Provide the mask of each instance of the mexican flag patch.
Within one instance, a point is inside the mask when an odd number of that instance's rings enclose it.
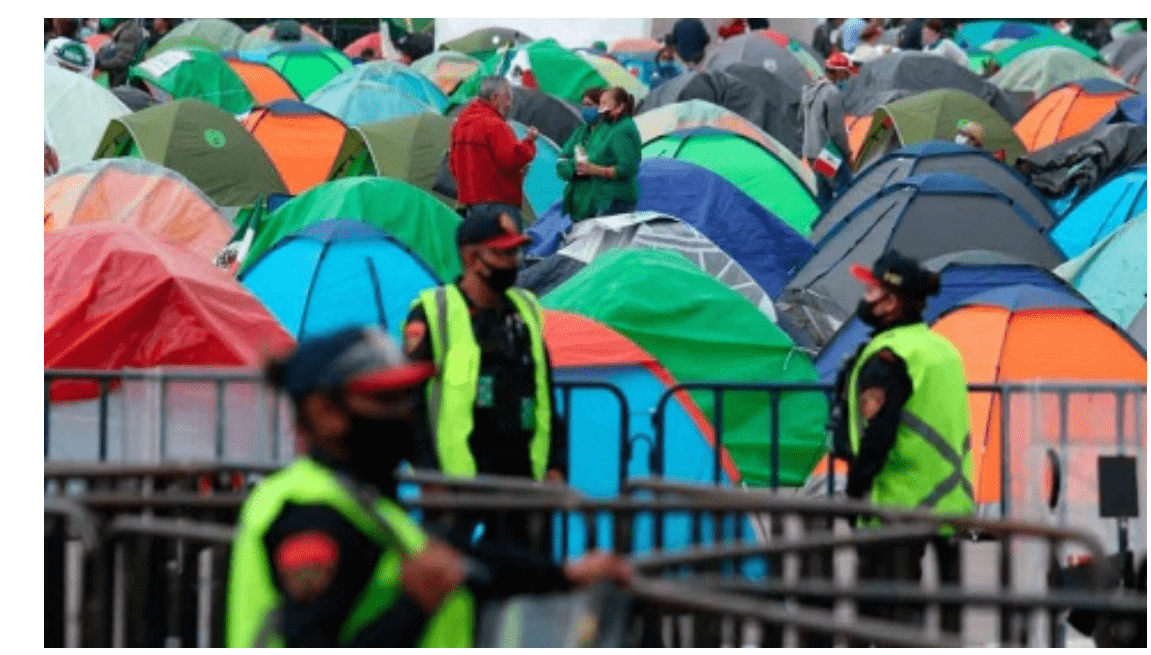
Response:
[[[843,155],[829,139],[824,145],[813,165],[813,168],[815,172],[828,178],[832,178],[843,162]]]

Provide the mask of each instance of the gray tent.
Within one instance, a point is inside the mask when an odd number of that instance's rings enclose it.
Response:
[[[696,99],[701,99],[725,108],[745,118],[758,127],[763,128],[767,122],[766,114],[769,103],[765,94],[746,82],[724,71],[709,71],[707,72],[688,72],[664,82],[650,92],[640,103],[637,109],[638,114],[667,104]]]
[[[1127,327],[1126,330],[1131,337],[1136,341],[1145,349],[1147,348],[1147,331],[1146,314],[1147,308],[1145,303],[1142,309],[1138,312]]]
[[[734,64],[747,64],[765,69],[777,75],[799,93],[805,84],[811,80],[811,75],[795,55],[764,36],[753,33],[749,33],[730,38],[715,46],[704,62],[704,68],[708,70],[723,70]]]
[[[1142,52],[1144,60],[1147,47],[1147,32],[1126,35],[1112,41],[1103,47],[1099,52],[1109,66],[1117,69],[1121,68]]]
[[[1101,124],[1086,132],[1019,157],[1016,167],[1034,188],[1046,196],[1059,198],[1078,188],[1080,197],[1086,196],[1091,190],[1117,172],[1146,161],[1147,147],[1147,126],[1129,123]]]
[[[1147,94],[1146,68],[1147,62],[1147,51],[1144,49],[1134,53],[1128,60],[1119,67],[1120,76],[1128,83],[1137,89],[1141,94]]]
[[[902,51],[889,54],[863,65],[859,74],[849,80],[844,95],[845,114],[856,116],[870,115],[877,108],[892,101],[892,92],[898,90],[910,95],[933,89],[952,88],[965,91],[985,101],[1011,124],[1017,122],[1022,113],[1018,105],[999,88],[967,69],[943,57],[924,52]]]
[[[159,104],[159,101],[145,91],[129,85],[120,85],[110,89],[113,94],[130,109],[134,112]]]
[[[996,250],[1050,269],[1063,261],[1058,249],[1040,229],[1007,195],[976,179],[955,173],[935,173],[915,176],[890,184],[847,216],[821,241],[815,255],[793,276],[776,304],[777,310],[787,315],[808,332],[821,347],[851,314],[862,295],[862,285],[848,272],[852,262],[869,266],[885,251],[893,249],[922,261],[950,252],[979,249]]]
[[[580,221],[575,224],[563,247],[554,254],[521,271],[516,285],[526,288],[541,296],[563,283],[604,251],[620,248],[639,248],[677,251],[697,266],[747,299],[771,319],[775,321],[775,311],[770,297],[739,264],[693,227],[673,217],[654,212],[637,212]]]
[[[853,180],[851,185],[820,217],[812,227],[811,239],[816,243],[856,208],[889,184],[912,176],[938,172],[950,172],[964,174],[979,180],[1002,192],[1013,200],[1045,230],[1055,224],[1056,218],[1038,193],[1028,185],[1019,173],[996,160],[986,151],[950,142],[930,141],[907,146],[887,155],[862,171]]]
[[[797,156],[801,156],[803,126],[800,111],[801,93],[786,83],[779,74],[762,67],[748,64],[733,64],[723,70],[764,93],[766,103],[763,128]]]
[[[508,118],[538,129],[543,134],[562,147],[571,135],[584,122],[577,108],[565,101],[538,90],[512,84],[513,102]]]

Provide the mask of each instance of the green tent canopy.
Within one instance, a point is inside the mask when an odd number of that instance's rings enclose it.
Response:
[[[1031,101],[1042,96],[1052,89],[1072,81],[1091,78],[1099,78],[1125,84],[1124,80],[1104,65],[1092,60],[1076,51],[1060,46],[1049,46],[1029,50],[1020,54],[988,80],[1004,91]]]
[[[1009,123],[987,103],[972,94],[956,89],[935,89],[895,101],[876,109],[856,161],[856,169],[861,170],[884,155],[905,146],[932,140],[953,141],[961,120],[975,121],[984,127],[985,135],[983,149],[991,153],[1003,150],[1006,164],[1013,166],[1017,158],[1027,151]]]
[[[475,30],[457,38],[443,43],[438,48],[442,50],[448,50],[462,53],[483,61],[487,59],[502,48],[510,48],[523,44],[532,42],[532,38],[522,33],[512,29],[500,27],[489,27]]]
[[[246,32],[230,20],[215,18],[197,18],[184,21],[177,25],[163,37],[148,51],[147,56],[152,57],[172,48],[193,45],[214,51],[232,50],[239,49]]]
[[[798,349],[782,330],[742,296],[698,268],[677,252],[622,249],[599,254],[589,265],[541,299],[545,307],[583,314],[615,329],[655,356],[679,381],[738,382],[816,382],[816,373],[808,355]],[[749,486],[771,485],[771,403],[766,392],[729,392],[724,394],[722,440]],[[829,409],[823,392],[789,392],[780,396],[780,484],[787,486],[801,486],[825,450],[824,426]],[[692,392],[693,399],[710,419],[714,419],[715,406],[712,392]]]
[[[166,166],[182,174],[220,206],[234,207],[246,205],[269,193],[287,194],[287,190],[276,169],[262,148],[234,117],[221,109],[197,99],[190,98],[159,105],[114,119],[108,125],[96,150],[95,158],[135,156]]]
[[[255,232],[243,262],[242,271],[285,236],[314,223],[337,218],[359,220],[376,226],[386,231],[422,258],[441,280],[454,280],[462,271],[455,240],[456,227],[462,220],[459,215],[426,191],[401,180],[379,177],[351,177],[321,184],[285,203],[252,228]]]
[[[586,61],[576,53],[561,46],[552,38],[522,45],[487,59],[481,69],[459,85],[450,98],[452,105],[463,104],[478,93],[480,81],[484,76],[495,75],[506,76],[515,84],[537,89],[556,97],[578,104],[584,91],[594,87],[606,87],[610,85],[593,65]]]
[[[668,157],[691,162],[709,169],[735,185],[761,205],[785,221],[801,234],[807,236],[820,211],[815,199],[804,183],[792,169],[768,150],[749,138],[723,130],[705,127],[677,131],[657,137],[644,145],[642,151],[644,157]]]
[[[266,63],[282,75],[292,86],[301,98],[305,98],[343,72],[353,67],[351,60],[341,52],[331,47],[314,44],[285,45],[275,46],[261,50],[241,53],[241,58],[249,58]]]
[[[451,119],[437,114],[424,113],[411,115],[350,128],[349,135],[359,144],[353,146],[350,157],[332,172],[330,179],[363,175],[379,175],[402,180],[434,194],[433,187],[450,145]],[[441,200],[450,205],[454,200],[436,194]]]
[[[1056,32],[1040,34],[1020,40],[1009,46],[993,54],[992,59],[1001,67],[1006,66],[1021,55],[1038,48],[1058,46],[1078,52],[1088,59],[1101,63],[1105,63],[1103,58],[1099,52],[1083,42]]]
[[[145,84],[153,96],[164,101],[187,98],[196,98],[221,108],[232,114],[241,114],[251,110],[255,103],[245,84],[220,56],[210,51],[196,48],[190,49],[173,48],[131,67],[129,74],[129,82],[137,80]]]

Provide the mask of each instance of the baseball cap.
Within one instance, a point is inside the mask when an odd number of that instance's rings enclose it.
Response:
[[[281,363],[281,371],[276,381],[296,402],[312,392],[330,391],[341,388],[364,393],[403,389],[416,386],[431,377],[436,370],[431,362],[414,362],[408,359],[390,337],[376,326],[344,328],[335,332],[306,339]]]
[[[456,240],[458,245],[482,245],[497,249],[510,249],[530,242],[530,238],[522,234],[518,218],[491,205],[472,208],[457,229]]]
[[[924,299],[931,295],[935,295],[939,290],[937,276],[923,267],[914,259],[904,256],[897,251],[890,250],[878,258],[871,270],[857,263],[851,265],[850,271],[853,276],[863,283],[885,288],[902,297],[913,299]]]
[[[94,63],[91,51],[86,45],[65,37],[58,37],[50,40],[46,47],[46,63],[75,72],[90,73],[93,67]]]

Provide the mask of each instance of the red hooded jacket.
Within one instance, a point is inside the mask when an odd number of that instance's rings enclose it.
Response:
[[[533,141],[517,140],[511,127],[490,103],[477,99],[469,103],[457,118],[452,129],[449,165],[458,185],[458,201],[464,205],[492,202],[504,203],[518,207],[523,203],[523,170],[534,158],[537,149]]]

